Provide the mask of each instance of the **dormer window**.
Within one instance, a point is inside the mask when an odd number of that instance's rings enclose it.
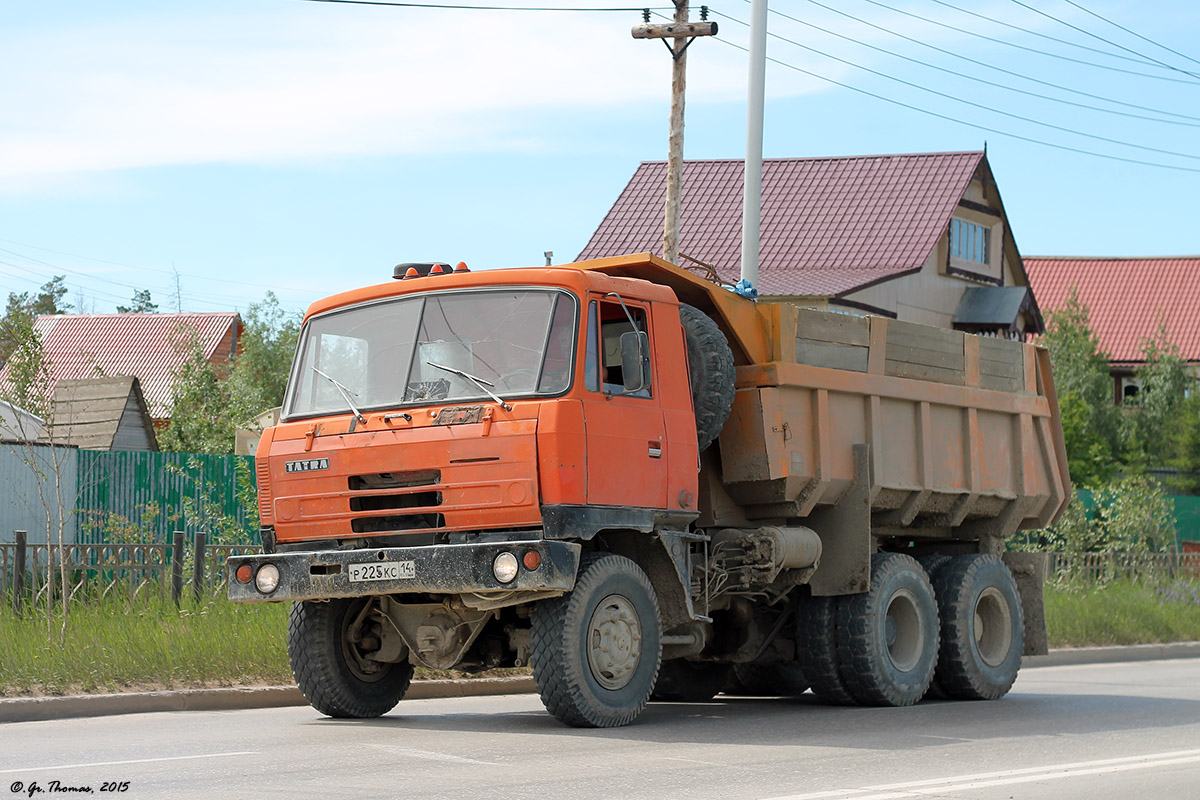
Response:
[[[957,218],[953,218],[950,225],[949,244],[951,257],[954,258],[986,265],[990,263],[989,249],[990,229],[981,225]]]

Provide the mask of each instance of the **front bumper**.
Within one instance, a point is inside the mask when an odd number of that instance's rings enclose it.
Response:
[[[228,599],[243,603],[310,600],[408,593],[459,594],[475,592],[544,591],[570,591],[575,583],[581,548],[577,543],[557,541],[532,540],[516,542],[498,542],[352,550],[297,552],[229,557],[226,567]],[[521,564],[516,579],[503,584],[493,575],[493,562],[500,553],[512,552],[520,563],[530,550],[540,554],[540,565],[532,571]],[[396,572],[412,576],[368,581],[350,581],[350,564],[388,564],[399,562],[404,566]],[[278,587],[269,594],[260,593],[253,577],[264,564],[274,564],[280,573]],[[251,566],[251,578],[246,584],[237,579],[236,572],[241,565]]]

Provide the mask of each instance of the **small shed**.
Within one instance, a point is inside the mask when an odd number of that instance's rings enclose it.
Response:
[[[75,445],[82,449],[111,451],[159,451],[156,433],[137,377],[104,377],[97,378],[58,380],[54,393],[52,435],[56,442]]]

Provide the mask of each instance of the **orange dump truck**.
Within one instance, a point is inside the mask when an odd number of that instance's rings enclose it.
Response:
[[[1069,476],[1047,353],[1030,345],[878,318],[854,317],[747,300],[648,254],[551,267],[470,272],[462,265],[400,265],[394,282],[336,295],[313,305],[305,319],[279,425],[265,430],[256,457],[264,553],[228,560],[229,598],[239,602],[291,601],[287,648],[299,687],[316,710],[340,718],[386,714],[405,695],[415,666],[472,670],[529,665],[549,713],[572,726],[615,726],[632,722],[650,700],[705,701],[722,691],[781,696],[811,691],[824,703],[900,706],[918,702],[932,687],[950,698],[995,699],[1010,690],[1024,653],[1045,647],[1037,564],[1003,552],[1006,536],[1053,521],[1066,503]]]

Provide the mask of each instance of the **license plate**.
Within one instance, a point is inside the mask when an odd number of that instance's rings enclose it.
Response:
[[[415,578],[415,561],[401,561],[399,562],[385,562],[353,563],[348,565],[348,579],[352,582],[360,582],[407,579]]]

